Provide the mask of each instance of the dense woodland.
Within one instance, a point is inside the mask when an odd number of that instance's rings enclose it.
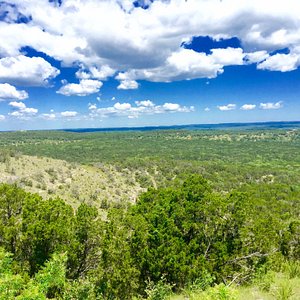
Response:
[[[0,185],[0,299],[165,299],[169,297],[176,299],[248,299],[238,295],[238,287],[256,286],[271,295],[268,299],[299,299],[299,292],[295,285],[300,276],[300,130],[265,130],[231,131],[194,131],[109,132],[99,133],[30,132],[0,133],[1,153],[0,157],[4,164],[11,158],[22,154],[44,156],[66,160],[73,163],[91,165],[101,168],[105,165],[110,164],[121,170],[129,170],[146,191],[140,193],[135,203],[109,203],[101,209],[84,200],[76,208],[54,194],[47,201],[37,194],[27,193],[18,180]],[[288,279],[282,285],[273,290],[274,274],[282,274]]]

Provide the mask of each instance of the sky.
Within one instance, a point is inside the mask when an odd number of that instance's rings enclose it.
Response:
[[[300,0],[294,0],[124,0],[11,0],[0,2],[0,130],[54,129],[63,128],[115,127],[246,122],[287,121],[300,121]]]

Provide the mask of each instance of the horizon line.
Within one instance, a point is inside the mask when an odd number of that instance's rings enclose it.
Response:
[[[134,130],[138,131],[140,129],[149,129],[149,131],[157,129],[171,129],[175,127],[180,127],[185,128],[183,127],[201,126],[205,127],[206,126],[212,126],[235,125],[239,126],[254,125],[274,124],[279,123],[300,123],[300,119],[299,121],[268,121],[246,122],[232,122],[210,123],[200,123],[184,124],[162,125],[154,125],[138,126],[104,127],[79,127],[67,128],[45,129],[30,129],[8,130],[0,130],[0,132],[14,132],[37,131],[73,131],[88,130],[111,131],[127,131]],[[211,128],[206,128],[209,129]]]

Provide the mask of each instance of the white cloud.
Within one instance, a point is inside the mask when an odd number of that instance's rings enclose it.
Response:
[[[11,113],[8,114],[14,117],[21,118],[25,115],[21,112],[19,111],[15,111]]]
[[[89,103],[88,108],[89,110],[93,110],[97,109],[97,108],[96,104]]]
[[[207,107],[203,110],[207,112],[210,111],[210,108]]]
[[[247,53],[244,59],[245,59],[246,62],[250,64],[253,63],[257,63],[261,62],[267,58],[269,57],[269,55],[267,51],[263,50],[261,51],[256,51],[252,53]]]
[[[34,108],[31,108],[27,107],[21,110],[21,112],[25,114],[32,115],[34,115],[38,113],[38,109]]]
[[[156,105],[150,100],[145,100],[141,101],[135,101],[135,104],[138,106],[150,107],[154,107]]]
[[[70,28],[62,27],[59,31],[55,32],[48,26],[45,24],[37,24],[37,18],[26,24],[22,23],[14,24],[9,24],[2,22],[0,24],[0,36],[1,40],[5,40],[6,42],[0,45],[0,56],[5,57],[16,56],[25,53],[20,49],[25,46],[29,46],[38,51],[43,52],[59,61],[62,61],[64,66],[72,66],[75,62],[84,60],[86,56],[82,52],[87,46],[85,38],[74,35],[70,32]],[[41,16],[45,14],[45,19],[50,16],[49,12],[51,11],[50,7],[43,1],[36,3],[35,9],[39,10],[38,14]],[[52,10],[50,19],[51,17],[56,22],[60,11],[56,9]],[[26,3],[27,7],[26,9],[30,10],[30,5],[34,5],[34,1],[26,1],[20,4]],[[42,6],[46,7],[47,11],[46,16]],[[31,12],[29,10],[27,16],[30,16]],[[39,4],[44,4],[41,6],[37,5]]]
[[[74,111],[65,111],[60,113],[62,117],[76,117],[78,114],[78,112]]]
[[[58,75],[60,72],[59,70],[53,67],[46,61],[40,57],[27,57],[23,55],[20,55],[15,57],[6,57],[0,59],[0,82],[12,83],[17,85],[38,86],[48,85],[50,80]],[[22,94],[25,96],[25,93]]]
[[[99,92],[99,91],[103,84],[101,81],[88,79],[83,79],[81,80],[80,80],[79,84],[72,83],[68,83],[61,87],[57,92],[57,93],[62,94],[66,96],[70,96],[74,95],[79,96],[85,96]]]
[[[279,101],[275,103],[271,102],[265,103],[260,103],[260,108],[266,110],[275,109],[279,109],[283,107],[283,102],[281,101]]]
[[[22,102],[13,101],[9,103],[9,105],[15,108],[20,109],[25,109],[26,107],[26,105]]]
[[[122,103],[122,104],[118,102],[112,106],[117,110],[130,110],[131,108],[131,104],[129,103]]]
[[[125,90],[132,89],[137,89],[139,85],[138,85],[137,81],[133,80],[122,80],[118,86],[117,89],[121,89]]]
[[[224,111],[228,111],[236,109],[236,104],[227,104],[229,105],[217,106],[219,110]]]
[[[274,55],[269,57],[264,61],[259,64],[258,64],[257,68],[260,69],[274,71],[278,71],[285,72],[295,70],[299,66],[300,62],[300,56],[297,54],[276,54]]]
[[[18,90],[13,86],[9,84],[5,83],[4,84],[0,84],[0,101],[3,100],[13,100],[11,99],[19,100],[23,100],[27,98],[28,98],[28,94],[26,91],[22,90]]]
[[[56,115],[53,113],[43,113],[45,114],[41,114],[41,117],[46,120],[55,120],[56,119]]]
[[[192,106],[188,107],[186,106],[182,106],[176,103],[165,103],[162,105],[155,105],[152,101],[148,100],[142,101],[135,101],[136,106],[133,106],[129,103],[121,103],[117,102],[113,107],[97,108],[94,104],[89,106],[90,112],[90,117],[94,118],[101,117],[116,117],[116,116],[120,117],[137,118],[142,115],[147,115],[168,113],[191,112],[196,109]]]
[[[165,103],[163,106],[163,108],[167,111],[177,111],[180,107],[180,105],[176,103]]]
[[[0,115],[0,121],[4,121],[6,118],[4,115]]]
[[[16,117],[20,119],[30,119],[30,117],[34,116],[38,113],[38,109],[28,107],[22,102],[13,101],[8,104],[15,110],[12,112],[8,114],[11,116]]]
[[[126,74],[125,78],[120,79],[119,89],[134,89],[138,87],[137,80],[162,81],[164,82],[206,77],[213,78],[224,71],[224,66],[259,63],[259,68],[274,71],[289,71],[299,67],[300,27],[299,29],[300,18],[299,14],[300,2],[295,0],[277,1],[264,1],[258,0],[246,1],[228,0],[224,1],[214,0],[208,1],[192,0],[186,1],[180,0],[158,1],[141,0],[142,5],[150,5],[149,9],[135,8],[131,0],[103,1],[93,0],[63,1],[61,6],[55,5],[55,1],[9,0],[10,5],[5,5],[6,14],[4,22],[0,22],[0,40],[5,42],[0,44],[0,56],[10,59],[15,56],[22,55],[21,50],[23,46],[29,46],[62,62],[63,66],[79,66],[78,79],[94,79],[103,80],[117,73]],[[209,36],[215,39],[236,37],[240,39],[245,50],[229,48],[225,49],[213,49],[211,54],[200,53],[179,47],[185,41],[191,41],[194,36]],[[39,76],[45,74],[44,70],[31,81],[17,75],[13,79],[13,83],[19,78],[26,82],[30,81],[37,85],[43,84],[55,76]],[[286,47],[290,48],[290,54],[277,54],[269,57],[269,52]],[[27,24],[14,24],[20,14],[31,19]],[[36,77],[41,77],[36,83]]]
[[[195,51],[188,49],[182,49],[177,52],[171,54],[171,55],[167,60],[167,66],[158,72],[158,74],[154,74],[151,76],[158,77],[158,81],[165,81],[176,80],[180,80],[185,78],[189,79],[206,77],[209,78],[214,78],[219,74],[223,72],[221,63],[215,63],[215,62],[211,55],[207,55],[204,53],[199,53]],[[171,71],[169,75],[168,72],[164,72],[166,68]],[[163,78],[159,79],[159,77],[165,77],[165,79],[163,80]],[[173,70],[173,75],[171,72]]]
[[[256,108],[256,105],[254,104],[245,104],[241,106],[240,109],[243,110],[252,110]]]
[[[210,50],[212,51],[211,57],[213,61],[214,64],[219,64],[223,66],[236,65],[240,65],[244,64],[243,59],[245,55],[242,49],[240,48],[235,48],[227,47],[229,48],[221,49],[214,49]]]
[[[224,72],[224,66],[233,65],[240,65],[244,63],[243,59],[244,55],[242,49],[239,48],[235,49],[230,47],[225,49],[212,49],[212,54],[200,53],[190,49],[184,49],[182,48],[177,51],[170,54],[170,55],[162,65],[158,67],[150,69],[132,69],[123,73],[119,73],[116,79],[121,80],[121,84],[124,82],[130,82],[134,80],[141,79],[157,82],[169,82],[179,80],[186,80],[198,78],[214,78]]]
[[[114,75],[116,71],[109,66],[108,65],[104,65],[99,68],[94,66],[93,66],[85,70],[83,66],[82,65],[81,69],[76,72],[76,77],[80,79],[88,79],[93,78],[91,79],[105,80],[109,77],[113,76]]]

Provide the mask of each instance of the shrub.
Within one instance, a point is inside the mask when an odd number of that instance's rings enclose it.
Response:
[[[147,284],[146,290],[145,291],[147,295],[147,299],[152,300],[163,300],[168,298],[172,293],[172,285],[168,284],[164,278],[162,278],[159,282],[155,284],[154,282],[150,281]]]
[[[207,290],[208,291],[203,294],[203,297],[198,298],[200,299],[207,300],[237,300],[237,292],[234,288],[227,286],[223,285],[225,284],[219,284],[221,285],[216,285],[216,286]]]

